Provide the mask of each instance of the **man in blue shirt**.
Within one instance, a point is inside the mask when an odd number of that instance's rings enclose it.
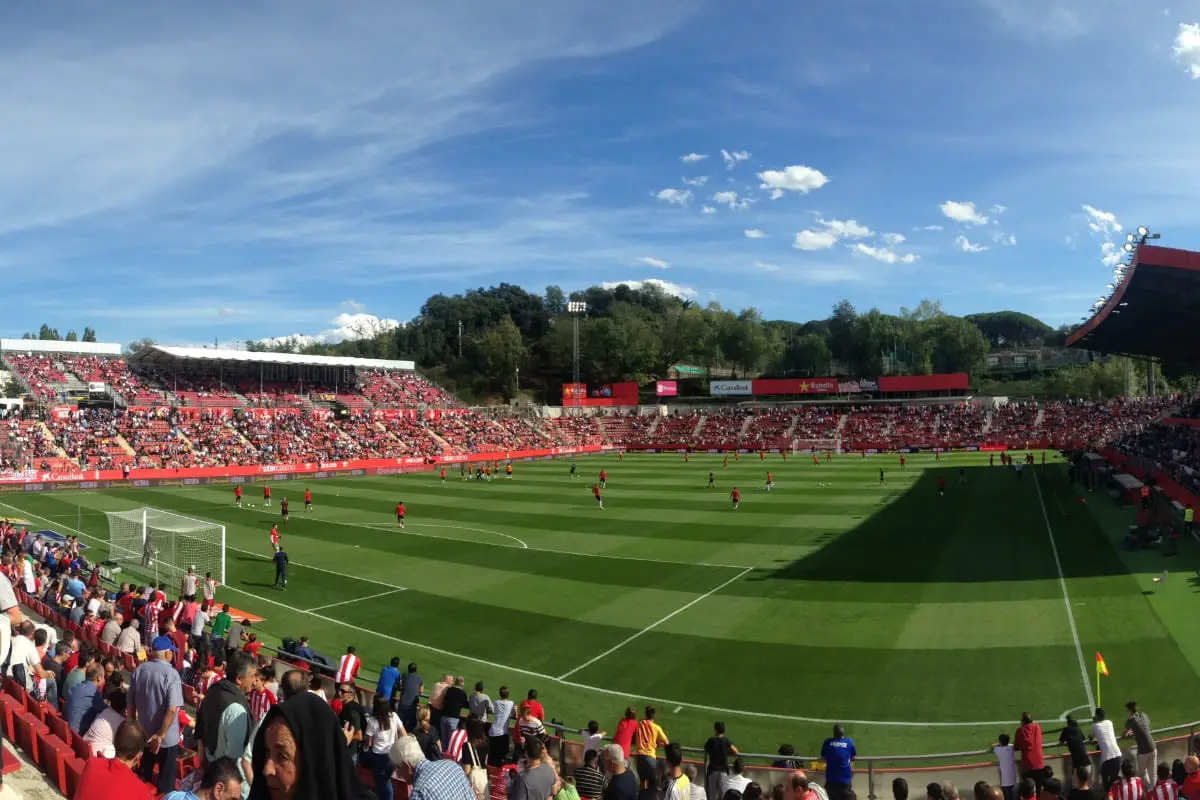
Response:
[[[67,698],[66,711],[66,718],[71,730],[80,735],[85,734],[98,714],[105,708],[105,704],[102,691],[105,681],[105,669],[99,662],[89,664],[85,673],[85,680],[72,688]]]
[[[827,738],[822,745],[821,757],[826,763],[826,789],[830,800],[842,800],[852,781],[852,763],[856,756],[856,750],[853,740],[846,736],[843,726],[839,724],[834,726],[832,738]]]
[[[394,696],[398,689],[400,678],[400,657],[393,657],[388,665],[381,670],[380,677],[375,694],[387,698],[391,707],[395,708]]]
[[[401,694],[398,704],[398,713],[407,730],[416,730],[417,724],[417,708],[423,688],[423,678],[418,671],[418,664],[410,663],[404,676],[401,681]]]
[[[73,571],[64,583],[64,590],[71,598],[78,599],[82,597],[86,590],[86,585],[79,577],[78,573]]]
[[[309,645],[309,641],[307,636],[302,636],[299,641],[295,651],[297,656],[308,662],[316,662],[316,655]]]

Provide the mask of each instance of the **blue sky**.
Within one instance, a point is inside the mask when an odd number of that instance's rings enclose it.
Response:
[[[769,318],[822,318],[839,298],[892,311],[929,296],[956,313],[1015,308],[1057,323],[1077,321],[1110,278],[1102,248],[1141,223],[1163,232],[1162,244],[1200,249],[1200,5],[1120,0],[811,0],[792,2],[502,0],[326,3],[282,2],[18,4],[6,9],[0,41],[0,270],[6,298],[0,332],[11,337],[47,321],[63,330],[93,325],[103,340],[203,343],[299,333],[334,338],[362,321],[409,319],[428,295],[508,281],[533,289],[655,279],[696,301],[759,307]]]

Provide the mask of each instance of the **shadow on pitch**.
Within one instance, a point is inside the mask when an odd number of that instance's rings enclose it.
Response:
[[[841,533],[823,533],[809,541],[821,548],[800,559],[747,577],[747,581],[859,582],[864,583],[964,583],[1019,580],[1032,582],[1059,578],[1047,531],[1048,517],[1065,578],[1128,574],[1128,569],[1088,511],[1079,502],[1062,466],[1036,466],[1045,514],[1029,467],[1019,479],[1011,468],[979,466],[966,468],[966,483],[960,483],[959,465],[927,468],[913,476],[900,472],[894,458],[882,457],[875,463],[885,468],[890,486],[876,490],[878,467],[864,474],[863,491],[883,491],[888,505]],[[945,479],[946,496],[938,496],[938,477]],[[903,479],[911,480],[906,489],[899,488]]]

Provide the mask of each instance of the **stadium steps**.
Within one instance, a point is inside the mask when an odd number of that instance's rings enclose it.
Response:
[[[794,439],[794,432],[799,423],[801,416],[800,414],[795,414],[792,418],[790,423],[783,435],[783,439],[790,440]]]
[[[43,432],[47,441],[52,443],[54,451],[57,455],[57,457],[68,461],[74,464],[74,460],[70,458],[62,447],[58,443],[57,438],[54,434],[44,422],[38,422],[37,424]]]
[[[646,432],[644,437],[646,441],[653,441],[653,437],[663,417],[656,415],[650,427]]]
[[[738,440],[742,442],[746,440],[752,425],[755,420],[755,415],[751,413],[745,420],[738,435]]]
[[[612,439],[603,422],[603,415],[597,415],[595,419],[603,441],[612,444]]]
[[[553,437],[539,426],[538,426],[534,420],[525,419],[524,422],[537,434],[547,441],[553,441]]]
[[[848,420],[849,416],[848,414],[842,414],[839,418],[838,424],[836,428],[836,433],[839,434],[839,438]]]
[[[425,428],[425,432],[434,440],[438,447],[442,449],[444,454],[454,454],[454,447],[447,441],[431,430]]]
[[[116,443],[126,454],[135,459],[134,463],[136,464],[136,451],[122,435],[118,434],[116,438]]]
[[[689,442],[697,441],[701,433],[704,429],[707,417],[707,415],[700,415],[698,420],[691,433],[689,438]]]
[[[985,436],[990,433],[994,415],[994,409],[989,409],[986,413],[982,430],[982,434]]]

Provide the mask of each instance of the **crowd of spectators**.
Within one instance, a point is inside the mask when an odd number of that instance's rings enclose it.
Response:
[[[121,444],[121,432],[118,426],[119,413],[107,408],[97,409],[80,409],[65,417],[50,416],[47,420],[47,426],[55,436],[55,441],[66,455],[81,466],[96,469],[112,469],[133,461],[132,457]]]
[[[48,356],[28,354],[9,354],[6,359],[14,374],[28,386],[31,393],[40,399],[52,401],[56,400],[68,378],[56,363],[55,359]]]
[[[129,369],[127,363],[120,359],[89,356],[64,356],[60,358],[62,365],[74,374],[80,381],[88,383],[95,382],[104,383],[110,387],[130,405],[152,405],[160,403],[165,398],[165,393],[150,388],[136,375]]]
[[[702,445],[712,445],[721,446],[727,443],[734,444],[744,441],[742,433],[748,422],[754,414],[751,410],[737,407],[708,412],[704,416],[704,421],[699,431],[694,438],[696,442]]]
[[[52,435],[47,435],[47,429],[40,421],[20,418],[19,416],[10,415],[0,421],[0,469],[15,469],[47,468],[52,460],[57,460],[58,456]]]

